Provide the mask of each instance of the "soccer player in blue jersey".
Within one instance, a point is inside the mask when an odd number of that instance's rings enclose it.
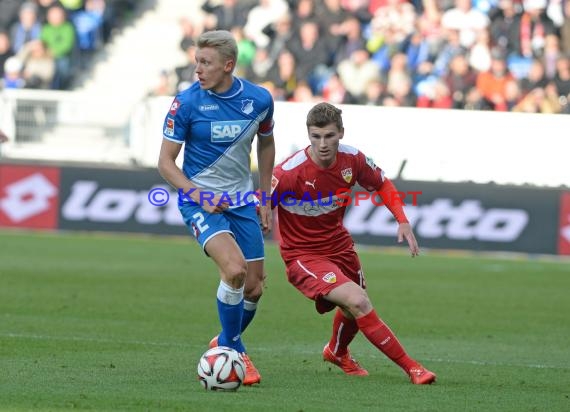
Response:
[[[244,196],[254,190],[250,168],[250,155],[253,139],[257,135],[257,155],[260,180],[259,189],[269,194],[275,154],[273,131],[273,117],[274,103],[271,95],[266,89],[233,75],[238,53],[236,41],[230,32],[219,30],[202,33],[197,42],[196,59],[196,74],[199,80],[176,96],[164,121],[163,138],[158,165],[159,172],[179,193],[179,207],[184,221],[205,252],[217,265],[221,277],[217,292],[217,303],[222,332],[210,342],[210,346],[229,346],[242,353],[246,366],[245,386],[260,383],[260,375],[247,354],[241,335],[254,316],[264,282],[264,250],[263,233],[271,229],[271,211],[268,205],[256,205],[255,196]],[[184,160],[182,170],[174,163],[184,143]]]

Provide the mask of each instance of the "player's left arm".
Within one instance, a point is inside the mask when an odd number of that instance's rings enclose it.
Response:
[[[419,246],[407,217],[403,208],[404,203],[397,189],[390,179],[384,176],[384,172],[369,158],[360,153],[359,158],[361,163],[359,169],[361,171],[358,178],[359,184],[370,191],[376,190],[376,192],[382,199],[383,203],[390,211],[399,225],[397,233],[398,242],[402,243],[404,239],[407,241],[412,258],[419,255]]]
[[[275,146],[273,134],[270,135],[258,136],[257,154],[258,160],[258,167],[260,183],[260,193],[266,193],[268,198],[271,191],[271,185],[275,154]],[[272,223],[272,216],[271,205],[262,202],[260,206],[260,218],[263,232],[267,233],[271,231]]]
[[[414,234],[411,226],[405,214],[403,207],[404,202],[402,200],[395,186],[390,179],[384,177],[383,181],[377,193],[381,196],[384,203],[399,224],[397,234],[398,243],[402,243],[404,239],[407,241],[412,258],[419,255],[419,246]]]

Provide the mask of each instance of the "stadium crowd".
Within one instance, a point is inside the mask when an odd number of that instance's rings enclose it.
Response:
[[[135,10],[136,0],[0,0],[0,88],[24,88],[64,90],[69,88],[75,75],[89,64],[91,55],[109,41],[114,30],[119,27],[127,16]]]
[[[172,94],[187,87],[195,80],[194,65],[195,39],[203,30],[224,29],[232,31],[240,43],[237,74],[267,87],[278,101],[312,101],[323,100],[336,104],[354,104],[549,113],[570,113],[570,0],[229,0],[206,0],[201,8],[207,17],[199,22],[186,18],[181,19],[182,39],[180,46],[188,55],[188,64],[161,74],[161,82],[151,94]]]

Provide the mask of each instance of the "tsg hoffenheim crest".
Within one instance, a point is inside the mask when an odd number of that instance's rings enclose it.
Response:
[[[243,100],[242,101],[242,106],[241,111],[245,113],[245,114],[249,114],[253,112],[253,100],[247,99]]]

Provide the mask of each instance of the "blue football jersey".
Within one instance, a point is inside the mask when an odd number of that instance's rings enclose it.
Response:
[[[185,142],[183,169],[184,174],[198,186],[204,190],[230,197],[235,205],[240,202],[240,197],[254,189],[251,175],[250,154],[254,137],[259,134],[260,138],[273,134],[273,116],[274,106],[272,96],[267,90],[244,79],[234,77],[233,84],[227,92],[220,94],[201,89],[198,82],[176,96],[164,121],[163,132],[164,138],[181,144]]]

